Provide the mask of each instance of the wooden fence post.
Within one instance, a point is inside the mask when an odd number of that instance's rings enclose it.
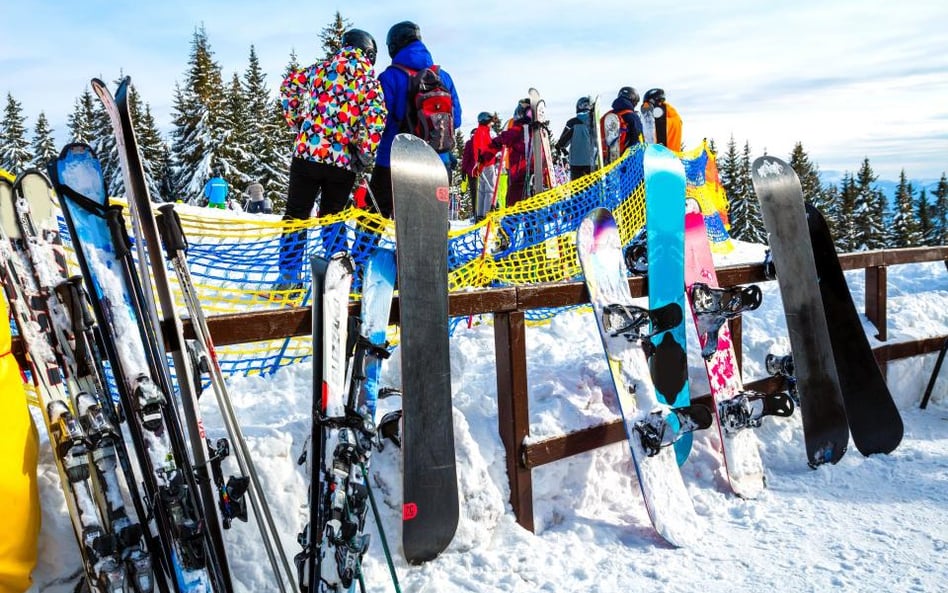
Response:
[[[522,463],[522,449],[524,441],[529,434],[529,422],[524,313],[520,310],[494,313],[494,329],[498,406],[498,430],[506,451],[506,462],[510,488],[510,501],[518,523],[527,530],[534,532],[532,478],[531,471]]]

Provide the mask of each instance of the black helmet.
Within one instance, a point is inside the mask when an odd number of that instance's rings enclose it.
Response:
[[[590,97],[584,96],[579,99],[576,104],[576,113],[586,112],[590,111],[592,107]]]
[[[519,120],[530,116],[531,103],[529,98],[524,98],[519,101],[517,106],[514,112],[514,120]]]
[[[342,45],[360,49],[366,58],[374,65],[376,60],[377,52],[377,46],[373,36],[363,30],[357,29],[350,29],[342,36]]]
[[[493,121],[493,115],[487,112],[482,112],[478,114],[477,119],[478,123],[481,124],[489,123]]]
[[[643,100],[651,105],[662,105],[665,101],[665,94],[663,89],[659,88],[653,88],[646,92]]]
[[[396,54],[413,41],[422,41],[421,32],[418,25],[410,21],[403,21],[392,26],[387,35],[386,42],[390,58],[394,58]]]
[[[633,105],[637,105],[639,101],[639,96],[637,92],[633,87],[629,86],[624,86],[619,91],[618,96],[628,99]]]

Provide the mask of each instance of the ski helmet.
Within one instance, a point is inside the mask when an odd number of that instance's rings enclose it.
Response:
[[[646,92],[643,100],[651,105],[662,105],[665,101],[665,94],[663,89],[659,88],[653,88]]]
[[[530,116],[530,110],[531,104],[529,98],[524,98],[519,101],[517,106],[514,112],[514,120],[519,120]]]
[[[377,46],[373,36],[361,29],[350,29],[342,36],[342,45],[351,47],[362,50],[364,56],[374,65],[376,60],[377,52]]]
[[[591,100],[589,96],[584,96],[579,99],[576,104],[576,112],[578,113],[587,112],[591,110]]]
[[[386,42],[390,58],[394,58],[396,54],[413,41],[422,41],[421,32],[418,25],[410,21],[403,21],[392,26],[387,35]]]
[[[637,92],[633,87],[629,86],[624,86],[619,91],[618,96],[628,99],[633,105],[637,105],[639,101],[639,96]]]
[[[490,123],[493,119],[493,115],[487,112],[482,112],[477,115],[477,120],[479,124],[483,124]]]

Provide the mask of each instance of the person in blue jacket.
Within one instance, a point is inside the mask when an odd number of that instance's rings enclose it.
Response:
[[[227,209],[227,196],[229,192],[229,188],[219,169],[215,169],[212,177],[207,181],[203,192],[208,201],[207,206],[210,208]]]
[[[392,64],[379,76],[388,112],[385,128],[378,150],[370,185],[371,191],[382,215],[391,218],[393,211],[390,160],[392,144],[396,135],[404,130],[408,112],[409,76],[399,65],[418,71],[436,64],[427,48],[422,42],[419,25],[409,21],[403,21],[392,26],[387,35],[386,43]],[[443,85],[452,95],[454,128],[460,127],[462,112],[459,98],[451,76],[443,69],[438,68]],[[450,182],[452,150],[440,155],[448,170]]]

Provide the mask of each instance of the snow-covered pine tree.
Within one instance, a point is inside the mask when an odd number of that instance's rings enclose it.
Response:
[[[933,223],[932,212],[933,208],[929,201],[926,189],[922,187],[919,193],[916,210],[916,217],[919,233],[919,245],[935,245],[935,228]]]
[[[800,180],[804,198],[821,211],[825,215],[831,234],[835,236],[838,232],[838,220],[833,217],[829,204],[829,200],[820,178],[819,167],[811,161],[801,142],[797,142],[792,151],[789,158],[789,164],[797,174]]]
[[[150,196],[153,201],[162,202],[172,199],[168,177],[170,172],[167,164],[169,160],[169,149],[167,143],[163,140],[148,103],[144,103],[133,85],[129,93],[129,109],[134,126]]]
[[[352,23],[347,19],[343,18],[340,12],[336,11],[332,22],[321,30],[319,36],[322,47],[325,53],[322,59],[328,59],[334,55],[342,46],[342,38],[345,32],[352,27]]]
[[[73,112],[67,117],[67,124],[70,134],[70,141],[85,143],[92,145],[94,144],[96,131],[95,126],[95,109],[97,102],[90,90],[86,88],[80,97],[76,99]]]
[[[752,187],[751,174],[751,151],[750,144],[746,142],[742,152],[738,152],[736,141],[732,135],[728,143],[727,152],[718,158],[718,170],[722,185],[728,198],[729,206],[730,236],[739,240],[756,243],[766,243],[766,235],[761,218],[758,199]]]
[[[895,194],[894,210],[890,227],[889,239],[886,246],[893,248],[902,248],[920,245],[921,241],[918,222],[916,217],[913,185],[908,181],[904,168],[900,173],[899,182]]]
[[[853,204],[852,218],[854,227],[854,239],[853,250],[860,251],[881,248],[885,246],[886,238],[886,211],[885,196],[880,194],[873,186],[877,179],[872,169],[868,158],[865,158],[855,178],[856,193]]]
[[[218,160],[218,152],[222,144],[223,131],[218,125],[223,104],[221,68],[214,58],[206,32],[203,25],[194,32],[188,70],[183,85],[176,84],[173,102],[172,128],[172,153],[174,165],[174,176],[173,183],[179,192],[178,199],[185,200],[200,198],[205,184]]]
[[[237,193],[251,180],[251,172],[253,165],[253,156],[248,121],[247,104],[239,75],[235,71],[225,91],[225,100],[219,121],[222,142],[217,154],[218,162],[225,173],[225,177]]]
[[[935,200],[933,217],[934,236],[934,245],[948,245],[948,176],[943,173],[933,193]]]
[[[844,175],[835,199],[831,204],[832,217],[838,221],[835,237],[835,243],[838,251],[844,253],[856,251],[857,247],[858,235],[855,217],[856,203],[859,193],[855,180],[852,174],[847,171]]]
[[[8,92],[3,118],[0,122],[0,167],[15,175],[28,168],[33,160],[33,156],[30,149],[30,144],[27,138],[26,117],[23,113],[22,105]]]
[[[247,69],[242,81],[247,107],[247,123],[252,161],[248,173],[251,178],[256,179],[263,184],[266,195],[274,205],[278,200],[282,203],[287,190],[289,166],[293,136],[283,118],[278,96],[266,87],[266,77],[260,65],[254,46],[251,46]],[[274,103],[277,107],[277,112],[274,116]],[[294,61],[295,54],[291,54]]]
[[[34,131],[32,143],[33,161],[33,166],[44,170],[49,160],[58,156],[58,153],[55,141],[53,137],[53,130],[50,126],[45,113],[41,111],[38,116]]]

